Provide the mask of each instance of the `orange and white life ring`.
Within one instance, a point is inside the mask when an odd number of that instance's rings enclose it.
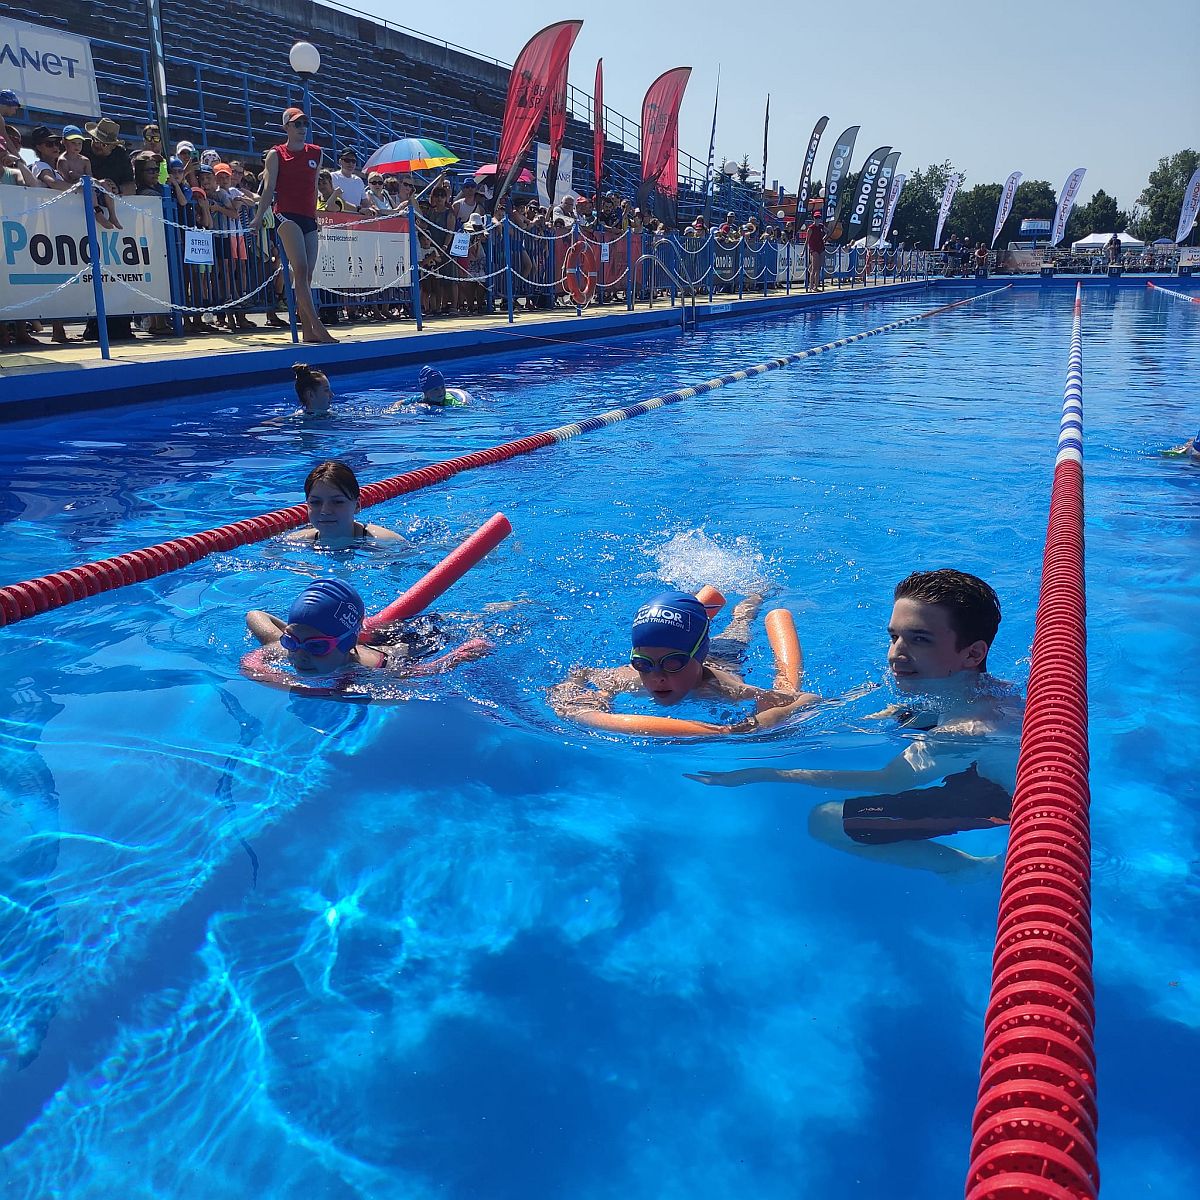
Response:
[[[598,258],[596,249],[592,242],[585,238],[581,238],[569,246],[563,260],[564,285],[575,304],[581,307],[587,305],[595,293],[598,282]]]

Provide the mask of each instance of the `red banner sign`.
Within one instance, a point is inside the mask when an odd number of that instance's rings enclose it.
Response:
[[[678,116],[683,96],[691,71],[691,67],[678,67],[665,72],[654,81],[646,93],[642,108],[642,152],[643,182],[654,184],[660,193],[673,197],[678,195]]]
[[[503,196],[512,186],[543,116],[550,107],[553,94],[560,76],[564,81],[570,50],[583,22],[576,20],[554,23],[536,34],[521,51],[511,71],[497,160],[497,177],[501,180],[496,196]],[[565,124],[565,100],[563,118]]]

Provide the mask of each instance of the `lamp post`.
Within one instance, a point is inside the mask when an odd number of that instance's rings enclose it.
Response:
[[[298,41],[289,50],[289,61],[291,68],[301,77],[303,99],[302,106],[306,117],[311,123],[310,104],[310,79],[319,70],[321,61],[320,54],[314,45],[306,41]]]

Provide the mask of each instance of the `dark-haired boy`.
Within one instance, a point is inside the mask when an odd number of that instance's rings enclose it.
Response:
[[[816,807],[810,815],[809,830],[816,838],[844,851],[946,875],[984,861],[928,839],[968,830],[997,827],[1009,822],[1023,703],[1011,688],[987,674],[987,656],[1001,620],[1000,604],[990,586],[974,575],[947,569],[913,573],[896,586],[888,631],[888,664],[897,690],[924,698],[919,708],[896,705],[880,714],[922,731],[905,752],[880,769],[866,771],[754,768],[730,772],[705,772],[688,776],[710,785],[733,786],[764,782],[787,782],[870,794]]]

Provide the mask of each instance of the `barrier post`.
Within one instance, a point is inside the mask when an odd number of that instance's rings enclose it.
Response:
[[[745,265],[745,255],[744,251],[745,243],[745,235],[743,234],[736,247],[737,263],[738,285],[738,300],[744,299]]]
[[[573,220],[571,236],[571,246],[575,253],[574,274],[577,287],[577,297],[583,294],[581,265],[580,261],[582,256],[578,249],[579,230],[578,217]],[[582,315],[582,307],[577,298],[575,306],[577,318]]]
[[[628,227],[625,232],[627,256],[627,270],[626,274],[627,288],[627,311],[633,312],[634,306],[634,290],[632,240],[632,230]]]
[[[757,258],[763,281],[763,295],[765,299],[768,294],[770,280],[770,256],[767,252],[769,248],[778,264],[778,257],[774,242],[764,243],[760,241]]]
[[[409,201],[407,217],[409,240],[410,266],[410,307],[414,317],[416,331],[421,331],[423,326],[420,299],[419,242],[417,234],[416,201],[415,197]]]
[[[790,297],[791,292],[792,274],[791,266],[792,258],[793,242],[789,240],[786,244],[785,261],[785,294]]]
[[[551,231],[547,241],[549,270],[548,277],[550,300],[549,308],[553,309],[557,303],[557,269],[556,260],[557,238],[553,233],[553,229],[551,225]]]
[[[503,216],[504,247],[505,261],[505,284],[508,321],[511,325],[514,321],[513,278],[511,255],[511,226],[507,211]]]
[[[179,238],[173,217],[168,217],[167,207],[169,196],[172,215],[174,211],[173,194],[168,185],[162,187],[163,195],[163,209],[165,237],[167,248],[168,278],[172,305],[171,314],[173,333],[178,337],[183,337],[183,323],[180,308],[186,306],[186,297],[182,277],[182,255],[179,249]]]
[[[281,263],[283,272],[285,288],[285,298],[288,309],[290,330],[293,343],[298,343],[299,339],[294,296],[288,260],[281,240],[277,239]]]
[[[708,235],[708,267],[707,271],[708,285],[708,297],[710,304],[713,302],[715,289],[715,266],[716,238],[710,229]]]
[[[96,311],[97,332],[102,359],[107,360],[111,357],[108,335],[99,246],[94,211],[95,195],[93,181],[89,174],[82,177],[86,225]]]

